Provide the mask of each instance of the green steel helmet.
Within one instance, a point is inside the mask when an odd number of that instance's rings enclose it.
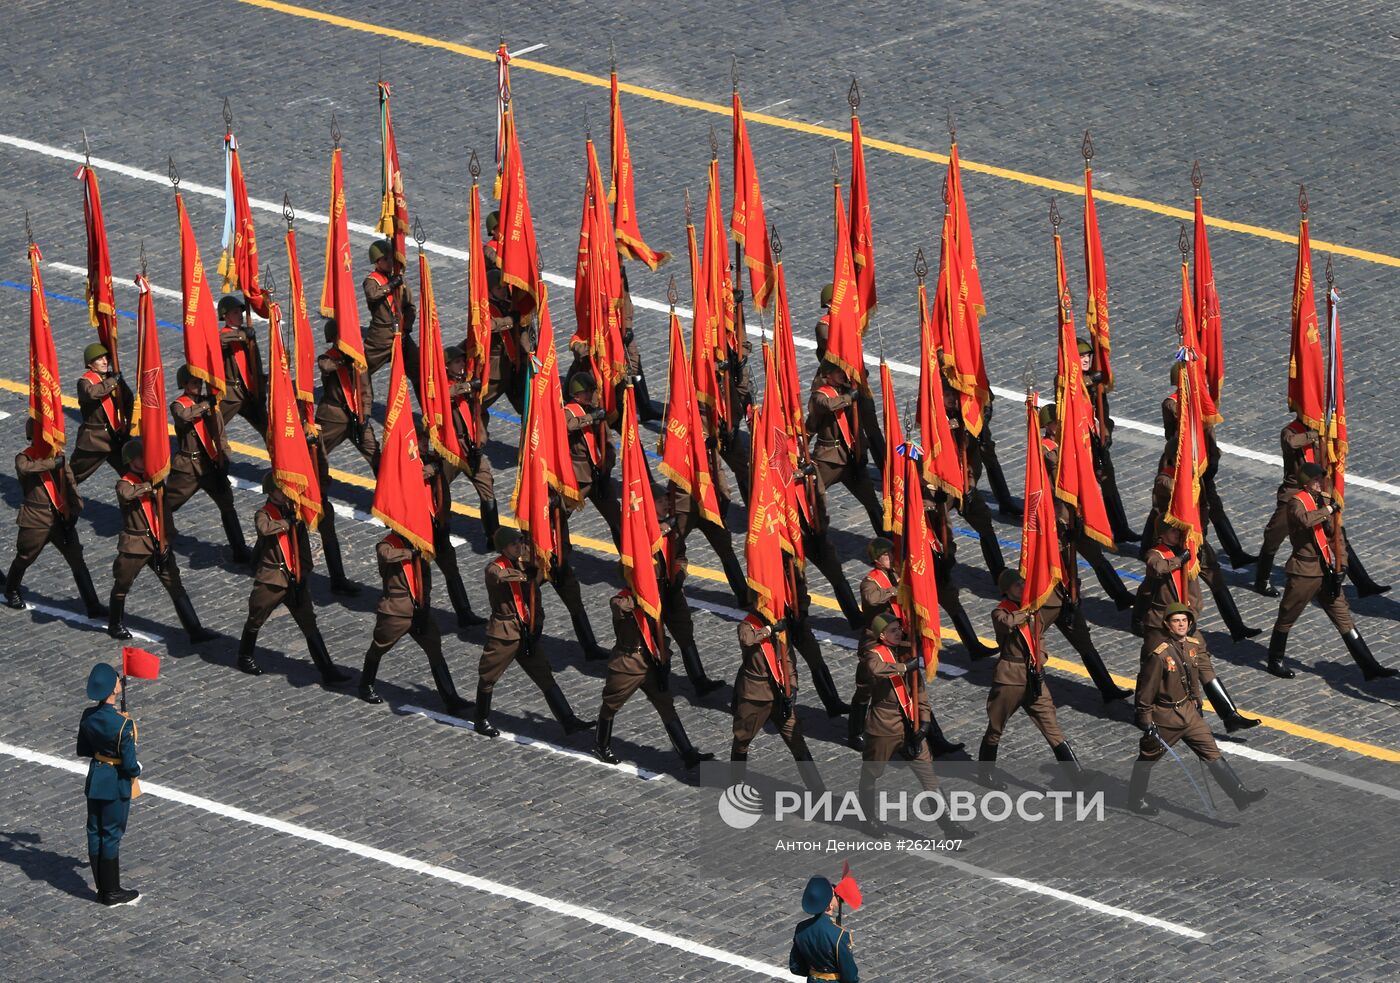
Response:
[[[573,377],[569,383],[569,396],[576,396],[584,392],[595,392],[597,389],[597,384],[592,375],[586,372],[580,372]]]
[[[1044,427],[1053,424],[1057,422],[1057,413],[1055,404],[1051,403],[1047,403],[1039,408],[1038,413],[1039,426]]]
[[[462,346],[458,345],[452,345],[445,348],[444,353],[445,361],[449,363],[458,360],[465,360],[466,356],[465,352]]]
[[[1015,587],[1022,579],[1017,569],[1008,567],[1001,572],[997,579],[997,584],[1001,593],[1009,597],[1012,593]]]
[[[269,472],[264,477],[262,481],[262,489],[263,493],[269,496],[279,490],[273,474]]]
[[[1171,366],[1170,375],[1172,385],[1179,385],[1183,362],[1179,361],[1174,361]]]
[[[486,227],[489,234],[494,235],[498,230],[500,218],[500,214],[498,210],[494,210],[489,212],[486,218]]]
[[[106,662],[96,663],[91,670],[86,683],[86,695],[88,699],[96,701],[104,701],[114,692],[118,679],[118,674],[115,668]]]
[[[832,300],[834,292],[834,283],[829,283],[822,287],[820,294],[820,302],[821,306],[825,307],[829,306]]]
[[[499,552],[503,552],[509,547],[522,542],[523,536],[519,529],[511,527],[501,526],[495,532],[493,541],[495,547]]]
[[[889,539],[882,537],[874,538],[867,546],[867,555],[872,564],[882,555],[889,555],[893,553],[894,545]]]
[[[1301,476],[1306,481],[1318,480],[1324,478],[1327,472],[1323,467],[1313,462],[1305,462],[1300,469]]]
[[[1187,605],[1181,602],[1173,602],[1167,606],[1163,620],[1170,620],[1173,616],[1180,615],[1184,615],[1188,617],[1193,626],[1195,622],[1195,615],[1192,609]]]
[[[128,441],[123,445],[122,458],[124,463],[128,465],[143,454],[143,445],[141,439],[133,439]]]
[[[94,342],[89,344],[84,348],[83,355],[83,361],[85,365],[89,365],[97,359],[106,356],[110,354],[107,348],[100,342]]]
[[[387,239],[380,239],[371,243],[368,249],[368,255],[371,263],[376,263],[382,258],[393,256],[393,244]]]
[[[1082,338],[1077,340],[1077,350],[1080,355],[1091,355],[1093,352],[1093,347],[1090,341]]]
[[[247,306],[243,299],[237,295],[233,294],[226,294],[220,297],[217,307],[218,318],[224,319],[229,311],[234,310],[241,312],[245,310]]]
[[[876,638],[881,637],[887,629],[893,625],[898,624],[898,620],[889,614],[880,614],[873,619],[870,626],[872,631]]]
[[[190,365],[184,364],[177,370],[176,377],[177,386],[182,389],[192,382],[196,380]]]

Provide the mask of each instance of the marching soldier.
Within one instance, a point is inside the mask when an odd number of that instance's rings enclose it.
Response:
[[[936,792],[938,788],[929,745],[932,740],[945,743],[929,706],[926,687],[919,686],[917,705],[911,690],[917,685],[914,678],[922,669],[912,647],[907,642],[900,622],[888,614],[875,617],[870,627],[877,641],[861,650],[865,669],[872,682],[871,706],[867,715],[858,794],[866,828],[877,834],[882,824],[876,819],[875,786],[896,753],[910,763],[913,773],[925,791]],[[951,819],[944,809],[935,820],[941,831],[950,838],[969,839],[973,833]]]
[[[324,325],[324,335],[329,347],[318,357],[317,364],[322,380],[321,400],[316,404],[315,419],[318,434],[316,455],[323,510],[319,527],[333,594],[351,596],[359,594],[359,587],[347,578],[335,525],[335,514],[330,499],[329,455],[348,438],[375,474],[378,470],[380,449],[373,423],[369,418],[372,395],[368,372],[357,372],[353,363],[337,346],[338,328],[334,319],[327,319]],[[361,415],[352,407],[348,394],[358,391]]]
[[[807,558],[826,578],[843,615],[854,630],[861,628],[866,621],[844,573],[842,559],[837,554],[830,537],[830,520],[826,490],[818,480],[816,467],[809,459],[801,462],[792,477],[792,481],[799,483],[802,496],[798,512],[804,552]]]
[[[1355,626],[1348,603],[1341,589],[1347,571],[1349,552],[1344,538],[1337,528],[1339,507],[1322,491],[1326,471],[1318,464],[1306,461],[1299,470],[1302,486],[1290,499],[1287,506],[1288,529],[1293,551],[1285,567],[1287,579],[1269,647],[1268,672],[1283,678],[1293,678],[1296,673],[1282,665],[1290,630],[1310,602],[1317,601],[1341,634],[1348,651],[1368,681],[1400,675],[1400,671],[1380,665]]]
[[[1121,543],[1134,542],[1140,538],[1132,529],[1128,521],[1121,496],[1116,483],[1116,476],[1110,454],[1114,424],[1110,416],[1105,373],[1093,369],[1093,348],[1091,342],[1083,338],[1077,340],[1077,350],[1088,400],[1094,411],[1091,421],[1090,437],[1096,475],[1099,479],[1114,541]]]
[[[1269,581],[1277,549],[1291,534],[1289,503],[1303,485],[1301,470],[1306,463],[1321,466],[1321,437],[1297,416],[1280,433],[1284,472],[1284,479],[1278,488],[1276,508],[1265,528],[1257,565],[1254,589],[1268,597],[1279,597],[1279,592]],[[1383,594],[1391,589],[1389,585],[1379,585],[1369,576],[1352,550],[1344,530],[1340,540],[1348,556],[1348,571],[1360,597]]]
[[[228,474],[230,452],[225,430],[226,417],[216,410],[214,402],[204,391],[204,383],[193,375],[187,364],[177,371],[177,383],[184,391],[169,405],[175,431],[177,449],[172,459],[170,473],[166,480],[165,508],[172,518],[171,533],[173,537],[173,516],[198,490],[203,489],[217,506],[233,560],[245,565],[251,558],[234,502]]]
[[[616,462],[616,455],[608,434],[605,411],[598,405],[597,383],[590,373],[575,374],[569,384],[570,401],[564,406],[570,451],[580,495],[593,503],[609,527],[614,543],[621,548],[621,508],[612,486],[611,475]],[[568,503],[565,508],[571,514],[582,508],[582,501]]]
[[[1144,657],[1161,642],[1171,638],[1166,623],[1167,610],[1174,604],[1183,603],[1190,608],[1194,619],[1201,610],[1203,597],[1198,578],[1188,576],[1186,569],[1190,555],[1182,550],[1185,536],[1179,528],[1163,523],[1160,528],[1160,541],[1147,553],[1147,574],[1139,590],[1135,614],[1135,629],[1144,639],[1142,653]],[[1261,720],[1242,716],[1217,676],[1204,683],[1203,690],[1230,733],[1257,726]]]
[[[23,576],[50,542],[57,548],[69,565],[88,617],[106,618],[109,612],[100,602],[87,567],[76,525],[83,503],[78,493],[76,478],[63,453],[47,458],[36,458],[32,447],[21,451],[14,460],[21,491],[21,502],[17,516],[18,534],[15,555],[5,580],[4,601],[8,607],[19,610],[25,607],[21,591]],[[27,421],[27,430],[32,433],[32,421]]]
[[[220,298],[217,310],[221,322],[220,339],[225,365],[226,391],[219,401],[219,410],[225,425],[236,416],[242,415],[264,439],[267,429],[267,398],[266,377],[256,336],[247,319],[248,304],[236,295],[228,294]]]
[[[845,372],[830,360],[823,362],[810,395],[807,421],[815,439],[811,455],[821,487],[826,490],[838,481],[844,484],[865,508],[877,536],[883,528],[883,509],[865,466],[865,446],[858,416],[858,401]]]
[[[673,482],[669,480],[664,498],[666,515],[673,520],[674,535],[673,548],[684,554],[686,540],[692,531],[699,530],[719,560],[726,579],[737,603],[746,608],[749,603],[749,591],[745,572],[737,557],[730,534],[725,527],[705,520],[696,509],[692,495]]]
[[[789,626],[784,618],[770,624],[757,610],[752,610],[737,627],[741,653],[741,665],[734,684],[733,733],[730,761],[737,764],[735,781],[740,780],[746,767],[752,741],[771,719],[791,752],[803,781],[809,790],[820,793],[826,790],[804,737],[795,706],[797,687],[796,673],[789,646],[775,638]]]
[[[814,688],[828,716],[833,718],[851,713],[851,705],[842,699],[810,624],[810,608],[811,600],[805,571],[794,567],[793,574],[797,597],[797,612],[789,611],[788,631],[790,646],[796,649],[808,667]]]
[[[810,916],[796,927],[788,968],[794,976],[805,976],[808,981],[838,981],[842,983],[858,983],[859,976],[853,953],[852,934],[834,919],[841,905],[828,878],[814,876],[808,881],[802,900],[802,910]]]
[[[123,473],[122,448],[128,437],[132,395],[121,376],[111,371],[109,353],[101,343],[95,342],[85,346],[83,355],[86,371],[78,378],[77,389],[79,406],[82,422],[77,437],[71,465],[75,480],[80,483],[96,472],[105,460],[119,475]]]
[[[550,710],[568,735],[595,728],[595,722],[578,718],[555,679],[548,661],[538,645],[543,626],[540,598],[540,575],[538,567],[532,563],[531,546],[517,529],[503,527],[496,532],[495,545],[501,554],[486,567],[485,580],[492,615],[486,629],[486,640],[479,664],[475,722],[475,731],[488,737],[497,737],[500,732],[489,720],[495,685],[512,663],[516,661],[543,693]]]
[[[479,379],[466,379],[466,352],[459,346],[451,346],[445,349],[445,358],[454,423],[459,440],[466,450],[468,467],[465,473],[478,494],[482,526],[488,543],[492,541],[496,530],[500,527],[498,502],[494,494],[494,484],[491,466],[484,450],[488,438],[486,413],[483,405]],[[452,467],[449,482],[455,479],[457,471]]]
[[[941,489],[930,494],[930,488],[924,483],[923,496],[929,531],[934,535],[933,552],[935,577],[940,608],[947,614],[971,661],[997,655],[997,649],[984,643],[974,627],[959,597],[961,587],[952,579],[952,572],[956,564],[957,543],[948,520],[949,495]]]
[[[120,881],[120,845],[126,829],[132,798],[139,794],[139,786],[135,781],[142,771],[138,756],[136,722],[116,707],[123,687],[117,672],[110,664],[98,663],[90,672],[86,685],[86,696],[97,704],[84,710],[78,730],[76,754],[91,759],[86,780],[88,855],[99,900],[108,907],[135,903],[140,897],[139,891],[122,888]]]
[[[1060,729],[1054,704],[1033,633],[1032,620],[1036,612],[1021,609],[1024,582],[1017,571],[1009,569],[1003,572],[999,585],[1004,596],[991,613],[1000,653],[986,705],[988,724],[979,748],[978,782],[997,791],[1005,791],[1008,785],[995,773],[999,744],[1007,724],[1018,708],[1023,708],[1049,745],[1056,760],[1066,765],[1076,784],[1083,784],[1084,772],[1073,750]],[[1056,600],[1051,600],[1042,610],[1042,617],[1053,619],[1058,613]]]
[[[394,336],[401,330],[405,369],[416,393],[419,380],[419,350],[411,334],[417,316],[411,290],[402,274],[393,272],[394,248],[391,240],[381,239],[369,244],[368,255],[373,268],[363,281],[362,286],[369,314],[369,326],[363,340],[368,374],[372,376],[389,361],[392,354]]]
[[[622,338],[626,355],[626,372],[633,382],[640,423],[664,419],[661,408],[650,398],[647,381],[633,327],[634,309],[625,263],[619,254],[619,267],[623,288],[619,310],[621,321]]]
[[[488,387],[482,403],[485,408],[490,406],[504,394],[518,415],[524,416],[529,357],[534,349],[533,324],[534,311],[522,314],[523,303],[513,288],[505,283],[501,270],[488,264],[487,279],[492,325]],[[488,245],[487,257],[490,264],[492,253]]]
[[[886,447],[872,394],[862,390],[857,393],[859,419],[866,446],[877,466],[885,459]],[[829,309],[834,291],[834,284],[828,283],[821,289],[820,304],[823,311],[814,328],[817,362],[826,361],[830,330],[830,316]]]
[[[208,642],[218,637],[215,633],[204,629],[181,582],[174,554],[167,545],[159,543],[154,535],[156,500],[153,487],[145,475],[141,439],[126,441],[122,451],[127,470],[116,485],[116,494],[124,522],[118,541],[118,553],[113,564],[113,585],[109,602],[108,634],[115,639],[124,640],[133,637],[123,624],[127,593],[142,569],[151,567],[171,597],[179,621],[192,644]]]
[[[1124,585],[1116,569],[1104,554],[1102,545],[1085,533],[1083,520],[1076,510],[1057,497],[1054,502],[1061,544],[1066,553],[1066,574],[1074,579],[1077,590],[1079,577],[1077,565],[1074,561],[1076,551],[1090,564],[1100,584],[1120,611],[1130,609],[1134,603],[1133,596]],[[1039,417],[1042,433],[1041,448],[1048,475],[1053,476],[1057,473],[1059,427],[1054,404],[1048,404],[1040,408]],[[1108,487],[1105,480],[1104,493],[1107,504]],[[1109,509],[1110,524],[1114,521],[1113,512]],[[1081,352],[1087,343],[1081,341]]]
[[[452,541],[450,526],[452,507],[450,466],[438,455],[429,449],[427,440],[420,440],[419,445],[422,450],[424,478],[430,489],[433,506],[432,520],[434,543],[434,560],[443,574],[450,602],[460,628],[478,627],[487,623],[486,619],[473,612],[458,564],[456,548]]]
[[[681,653],[684,669],[696,695],[702,697],[723,687],[722,681],[708,677],[696,643],[691,609],[683,588],[688,572],[688,565],[683,538],[678,530],[678,524],[668,519],[662,522],[663,535],[668,538],[664,555],[668,558],[660,584],[662,592],[662,617],[667,634],[675,641]]]
[[[693,769],[702,761],[713,760],[714,754],[699,752],[691,743],[675,708],[669,685],[670,669],[670,651],[655,622],[640,609],[631,590],[624,588],[609,601],[615,633],[615,642],[598,715],[594,755],[606,763],[617,764],[620,760],[611,748],[614,718],[628,699],[640,688],[655,708],[675,749],[688,769]]]
[[[278,605],[285,605],[305,638],[310,656],[326,686],[344,682],[350,677],[335,666],[319,629],[308,583],[313,563],[307,527],[295,508],[269,474],[262,483],[268,501],[255,512],[254,523],[258,536],[255,547],[256,562],[248,616],[243,629],[239,647],[237,669],[249,675],[261,675],[262,671],[255,659],[256,643],[261,628]]]
[[[1210,658],[1202,640],[1192,634],[1195,620],[1189,607],[1179,603],[1168,607],[1166,621],[1170,637],[1144,654],[1136,686],[1136,724],[1144,732],[1139,745],[1139,755],[1133,767],[1128,794],[1128,809],[1143,816],[1155,816],[1160,811],[1145,799],[1152,766],[1170,749],[1182,740],[1208,767],[1215,780],[1241,811],[1265,796],[1266,790],[1251,790],[1245,787],[1228,762],[1222,756],[1214,737],[1201,716],[1202,686],[1215,678]]]
[[[945,408],[950,430],[963,463],[964,487],[963,496],[957,506],[958,511],[978,535],[980,549],[992,580],[997,580],[1006,565],[986,501],[977,485],[985,462],[995,458],[986,453],[986,442],[990,442],[989,431],[990,414],[985,418],[982,434],[986,439],[972,437],[963,426],[960,395],[945,382],[943,389]],[[1002,505],[1000,511],[1007,513],[1006,505]],[[998,484],[993,481],[994,494]],[[985,409],[990,410],[990,402]]]
[[[442,650],[440,632],[432,615],[431,602],[431,567],[423,561],[422,553],[397,532],[391,532],[377,544],[376,553],[383,591],[376,609],[376,621],[371,643],[366,653],[358,690],[359,696],[364,702],[377,705],[384,702],[374,689],[382,658],[407,633],[426,654],[435,686],[448,713],[462,713],[472,706],[458,695]]]

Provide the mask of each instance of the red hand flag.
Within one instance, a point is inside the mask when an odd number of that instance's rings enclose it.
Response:
[[[158,656],[148,651],[132,647],[122,647],[122,675],[133,678],[146,679],[156,679],[159,675],[160,661]]]

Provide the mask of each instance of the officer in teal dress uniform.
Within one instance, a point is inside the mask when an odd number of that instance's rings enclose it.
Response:
[[[119,857],[120,843],[126,827],[133,790],[133,780],[142,772],[138,759],[136,722],[115,706],[122,691],[121,679],[110,664],[99,663],[91,670],[86,687],[87,698],[98,702],[83,712],[77,736],[77,755],[91,758],[86,784],[88,852],[99,900],[110,906],[129,904],[139,900],[139,891],[122,889],[120,882]]]
[[[802,899],[802,909],[810,916],[796,927],[788,968],[794,975],[805,976],[808,981],[839,981],[843,983],[858,983],[859,977],[853,954],[851,932],[837,924],[833,916],[839,905],[833,885],[827,878],[816,876],[809,880]]]

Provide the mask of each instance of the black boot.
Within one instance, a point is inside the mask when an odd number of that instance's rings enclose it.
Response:
[[[240,564],[247,564],[252,560],[252,555],[247,545],[239,519],[235,511],[229,509],[220,513],[224,531],[229,543],[231,557],[234,562]]]
[[[217,633],[205,629],[201,624],[187,593],[181,588],[178,593],[172,596],[178,620],[185,631],[191,644],[199,644],[209,642],[218,638]]]
[[[1204,686],[1204,692],[1212,707],[1224,724],[1228,733],[1233,733],[1237,731],[1254,727],[1260,724],[1261,720],[1242,716],[1218,677]]]
[[[330,686],[349,681],[350,677],[348,673],[335,666],[320,631],[315,629],[307,639],[308,652],[315,666],[320,672],[323,684]]]
[[[472,707],[471,702],[461,698],[457,691],[445,658],[440,651],[435,655],[429,655],[430,670],[437,690],[446,710],[453,714],[463,714]]]
[[[926,738],[931,756],[936,757],[951,754],[964,749],[965,744],[960,742],[952,742],[947,739],[941,729],[936,717],[931,712],[926,728]]]
[[[860,606],[849,583],[843,575],[833,578],[828,578],[832,588],[833,594],[843,615],[852,629],[861,630],[865,624],[865,618],[861,611]]]
[[[485,690],[479,685],[476,698],[476,709],[474,717],[474,728],[477,733],[490,738],[494,738],[500,735],[499,729],[489,722],[493,693]]]
[[[109,610],[101,604],[93,583],[89,569],[84,565],[79,565],[73,568],[73,573],[80,597],[84,604],[86,613],[89,618],[100,619],[109,617]],[[18,582],[16,582],[16,593],[18,590]]]
[[[1247,553],[1244,549],[1230,521],[1221,508],[1212,510],[1210,522],[1224,550],[1229,558],[1231,566],[1236,569],[1244,568],[1253,563],[1257,563],[1258,557]]]
[[[1101,553],[1096,560],[1089,561],[1099,583],[1120,611],[1127,610],[1134,606],[1134,598],[1124,585],[1116,569]]]
[[[598,644],[586,614],[580,607],[577,613],[571,611],[571,617],[576,639],[583,650],[585,661],[606,661],[611,658],[611,652]]]
[[[817,693],[829,717],[835,717],[848,714],[851,708],[840,696],[829,669],[823,658],[818,657],[809,661],[808,666],[813,686]]]
[[[330,576],[332,593],[338,596],[357,596],[360,592],[360,587],[347,578],[345,571],[338,538],[335,532],[333,524],[323,521],[320,527],[324,557],[327,570]],[[328,500],[323,503],[326,510],[333,509],[331,504]]]
[[[1232,641],[1238,642],[1259,636],[1263,632],[1262,628],[1250,627],[1245,624],[1231,593],[1227,585],[1219,591],[1212,593],[1220,614],[1230,633]]]
[[[240,641],[236,666],[239,671],[254,676],[262,675],[262,671],[255,659],[256,641],[260,630],[244,626]]]
[[[444,577],[451,606],[456,616],[458,628],[467,628],[481,626],[487,623],[487,619],[475,614],[472,610],[463,581],[459,572],[453,570],[445,571]]]
[[[135,890],[121,888],[119,858],[100,858],[102,893],[99,897],[106,906],[118,906],[134,903],[140,899],[140,893]]]
[[[1069,776],[1071,784],[1076,788],[1084,786],[1086,779],[1086,775],[1082,766],[1067,739],[1052,747],[1052,752],[1057,761],[1066,766],[1066,770]]]
[[[825,784],[814,760],[810,757],[796,760],[796,766],[805,787],[814,794],[821,795],[827,791]]]
[[[1280,596],[1279,590],[1270,583],[1270,579],[1273,557],[1268,557],[1261,555],[1256,566],[1256,573],[1253,585],[1254,590],[1264,596],[1275,598]]]
[[[552,713],[563,728],[566,736],[593,728],[596,724],[592,721],[586,721],[576,716],[558,684],[554,682],[544,692],[545,699]]]
[[[10,567],[6,577],[4,589],[4,603],[12,609],[21,610],[25,607],[21,594],[20,586],[25,568],[17,558]]]
[[[717,550],[716,552],[726,579],[735,598],[737,605],[742,609],[746,610],[750,605],[751,597],[747,582],[746,575],[735,554],[732,549],[726,550]]]
[[[1267,671],[1280,678],[1287,679],[1295,678],[1296,673],[1283,665],[1283,659],[1286,649],[1288,633],[1276,630],[1272,634],[1268,650],[1268,660]]]
[[[93,878],[95,891],[99,900],[101,900],[103,895],[102,869],[99,854],[89,853],[89,863]]]
[[[848,722],[848,745],[854,750],[863,751],[865,746],[864,729],[869,707],[869,702],[852,702]]]
[[[596,724],[595,741],[592,753],[601,761],[608,764],[620,764],[620,759],[613,751],[611,746],[614,718],[606,716],[600,713]]]
[[[1103,496],[1110,524],[1110,528],[1115,541],[1121,543],[1130,543],[1139,541],[1139,535],[1133,531],[1127,517],[1120,493],[1115,484],[1111,487],[1111,492]]]
[[[494,542],[495,534],[500,527],[498,502],[494,499],[486,499],[481,501],[480,506],[481,521],[489,552]]]
[[[1368,681],[1380,678],[1388,678],[1400,675],[1400,671],[1392,668],[1381,666],[1373,656],[1368,645],[1357,629],[1353,628],[1350,632],[1342,636],[1349,653],[1357,664],[1363,670],[1364,679]]]
[[[1264,789],[1252,790],[1245,787],[1227,760],[1222,757],[1209,762],[1208,767],[1212,775],[1220,786],[1232,800],[1239,811],[1247,809],[1249,805],[1264,798],[1268,791]]]
[[[1343,534],[1348,556],[1348,576],[1357,589],[1358,597],[1364,597],[1380,595],[1390,591],[1391,585],[1379,585],[1371,578],[1363,566],[1359,556],[1352,548],[1344,530]]]
[[[987,788],[1000,792],[1005,792],[1008,787],[1006,782],[998,776],[995,766],[998,754],[998,749],[997,745],[992,744],[984,737],[979,747],[978,756],[979,763],[976,776],[977,782]]]
[[[945,811],[937,818],[936,823],[945,837],[949,839],[967,840],[972,838],[976,835],[973,831],[950,818]]]
[[[675,750],[681,757],[686,769],[695,769],[701,762],[715,759],[713,753],[699,752],[691,743],[679,717],[675,717],[665,723],[665,728]]]
[[[1150,817],[1158,815],[1160,810],[1147,801],[1146,794],[1151,772],[1154,762],[1141,760],[1134,761],[1129,784],[1127,808],[1137,814]]]
[[[384,702],[383,698],[378,695],[374,688],[375,683],[382,658],[382,653],[377,652],[373,643],[370,649],[366,654],[365,661],[361,671],[358,693],[359,698],[369,704],[378,705]]]
[[[1104,702],[1108,703],[1117,700],[1125,700],[1133,696],[1134,691],[1120,687],[1115,683],[1101,656],[1091,642],[1076,644],[1072,636],[1069,640],[1076,649],[1092,680],[1098,689]]]
[[[697,695],[702,697],[720,688],[724,685],[722,681],[712,679],[707,677],[698,649],[693,642],[680,646],[683,665],[688,678]]]
[[[1000,650],[995,646],[984,645],[972,624],[954,589],[950,586],[946,595],[940,597],[940,605],[947,612],[960,640],[968,652],[970,659],[975,660],[996,656]]]
[[[110,637],[119,640],[128,640],[132,638],[132,633],[124,626],[124,618],[125,598],[119,599],[113,596],[109,598],[109,614],[107,631]]]

